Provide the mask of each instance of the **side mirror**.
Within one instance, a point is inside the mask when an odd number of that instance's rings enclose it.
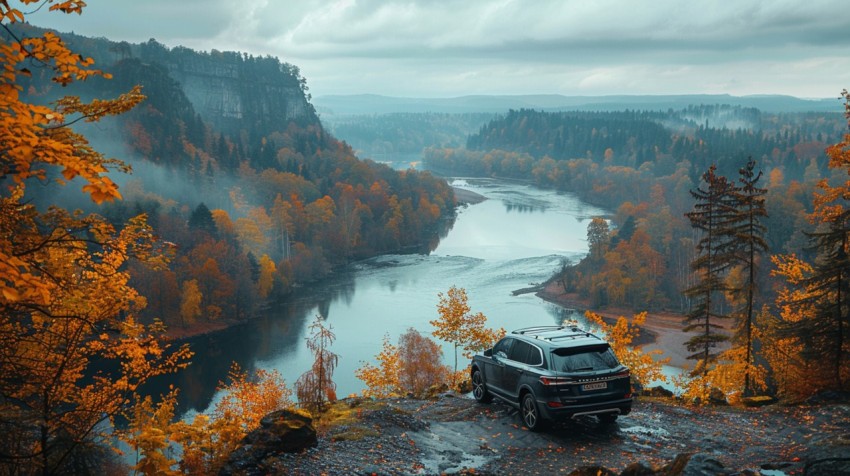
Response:
[[[491,348],[483,351],[483,355],[487,357],[492,357],[492,348]]]

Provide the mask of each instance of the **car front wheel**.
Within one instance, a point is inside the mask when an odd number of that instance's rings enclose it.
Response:
[[[478,369],[473,372],[471,379],[472,381],[472,390],[473,396],[478,403],[488,403],[492,400],[492,396],[487,389],[481,373]]]
[[[539,412],[535,399],[531,393],[524,394],[521,404],[521,416],[524,424],[530,431],[540,431],[545,427],[545,423],[542,418]]]

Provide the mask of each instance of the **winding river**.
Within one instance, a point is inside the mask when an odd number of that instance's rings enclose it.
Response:
[[[461,208],[452,228],[429,255],[386,255],[358,263],[287,304],[268,310],[263,316],[244,325],[189,341],[195,354],[192,365],[168,382],[181,388],[179,410],[190,413],[205,411],[215,400],[217,382],[225,379],[231,362],[235,361],[244,369],[277,369],[290,387],[310,366],[313,359],[305,344],[309,325],[317,314],[323,315],[337,337],[330,350],[339,355],[339,363],[334,375],[339,397],[361,392],[364,384],[354,376],[354,371],[379,352],[384,334],[394,342],[411,326],[427,336],[433,330],[429,322],[437,317],[438,293],[445,292],[453,285],[466,288],[473,313],[480,311],[487,315],[489,327],[511,329],[531,325],[560,323],[565,316],[563,310],[529,293],[514,296],[511,292],[545,281],[561,264],[563,259],[577,260],[587,252],[586,228],[590,218],[606,212],[582,202],[573,195],[538,189],[528,185],[493,179],[454,179],[453,185],[479,193],[488,200]],[[445,363],[453,362],[450,346],[444,345]]]

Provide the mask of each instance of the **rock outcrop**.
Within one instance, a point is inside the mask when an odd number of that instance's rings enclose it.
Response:
[[[263,461],[270,457],[284,453],[293,453],[317,446],[318,441],[316,431],[312,423],[312,419],[302,413],[286,410],[281,410],[269,414],[262,419],[259,428],[251,432],[243,439],[239,448],[231,454],[220,474],[225,475],[239,475],[268,474],[268,470]]]

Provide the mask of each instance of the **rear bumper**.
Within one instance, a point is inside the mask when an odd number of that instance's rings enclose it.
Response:
[[[538,400],[538,407],[545,418],[554,421],[561,421],[570,419],[582,415],[594,415],[608,413],[615,413],[621,415],[627,415],[631,410],[633,398],[587,404],[567,405],[555,408],[549,406],[547,401],[542,401]]]

